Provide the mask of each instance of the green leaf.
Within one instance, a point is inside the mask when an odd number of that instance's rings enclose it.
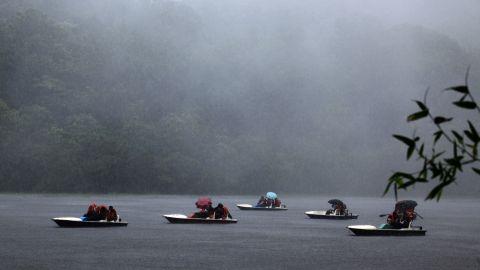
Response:
[[[422,157],[424,156],[424,145],[423,142],[419,150],[419,156]]]
[[[446,152],[444,151],[441,152],[433,155],[431,159],[432,161],[432,162],[437,158],[444,154]]]
[[[476,173],[480,175],[480,169],[472,167],[472,170]]]
[[[428,112],[429,110],[423,102],[416,100],[414,100],[421,110],[422,111],[426,111]]]
[[[452,133],[456,138],[459,143],[463,145],[464,143],[463,138],[459,133],[454,130],[452,130]]]
[[[418,178],[417,177],[416,182],[426,183],[429,181],[425,178]]]
[[[407,151],[406,159],[407,159],[408,161],[414,152],[415,148],[416,147],[412,146],[408,148]]]
[[[428,116],[428,110],[424,110],[412,114],[407,117],[407,122],[410,122],[418,120],[427,116]]]
[[[428,195],[426,199],[427,200],[433,199],[436,197],[437,202],[440,198],[441,197],[443,188],[448,185],[455,181],[455,179],[453,176],[450,180],[442,182],[434,188],[431,191]]]
[[[461,93],[466,94],[470,93],[469,92],[468,86],[462,85],[460,86],[456,86],[445,89],[446,90],[451,90]]]
[[[389,182],[386,187],[382,195],[383,196],[385,196],[388,192],[393,182]]]
[[[472,134],[475,139],[474,143],[475,142],[476,143],[480,141],[480,137],[473,124],[469,121],[468,120],[469,127]]]
[[[473,145],[472,150],[473,150],[472,153],[473,157],[476,159],[478,155],[478,142],[477,142]]]
[[[477,136],[479,135],[475,136],[471,131],[467,130],[464,130],[465,135],[474,143],[478,142],[479,138]]]
[[[437,177],[442,175],[442,171],[438,168],[437,167],[433,162],[430,167],[430,171],[432,172],[432,176],[431,179],[435,179]]]
[[[457,156],[459,157],[444,159],[446,163],[461,171],[462,171],[462,166],[461,161],[463,158],[463,156]]]
[[[455,140],[453,143],[453,150],[454,158],[457,158],[458,157],[458,153],[457,149],[458,149],[457,143]]]
[[[444,133],[440,130],[434,133],[434,144],[436,144],[436,143],[440,138],[443,134]]]
[[[403,184],[403,183],[402,179],[414,180],[416,178],[411,174],[403,172],[396,172],[389,178],[390,180],[395,182],[399,185]]]
[[[475,102],[469,101],[455,101],[457,102],[453,102],[453,104],[459,107],[466,109],[474,109],[478,106],[477,105]]]
[[[423,164],[422,169],[419,173],[417,178],[427,178],[428,176],[428,169],[427,171],[428,165],[427,167],[428,163],[428,159],[424,159],[424,160]]]
[[[414,147],[415,145],[415,141],[407,137],[401,135],[395,134],[394,133],[393,137],[399,140],[404,143],[408,146],[410,147]]]
[[[434,123],[437,124],[437,125],[442,123],[451,121],[454,118],[446,118],[442,116],[438,116],[434,118]]]
[[[403,184],[398,186],[399,189],[405,189],[406,191],[407,187],[408,187],[415,184],[417,182],[415,181],[409,181]]]
[[[390,176],[388,180],[389,183],[387,185],[385,190],[384,191],[383,196],[385,196],[388,192],[392,184],[396,184],[394,186],[395,190],[397,186],[402,185],[403,185],[403,178],[406,178],[412,180],[415,178],[411,175],[406,173],[400,172],[396,172]]]

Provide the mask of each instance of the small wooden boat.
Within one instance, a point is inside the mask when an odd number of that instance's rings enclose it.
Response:
[[[350,213],[351,214],[341,215],[331,214],[327,214],[327,211],[308,211],[304,213],[309,217],[313,219],[325,219],[338,220],[357,219],[358,217],[358,215],[354,215]]]
[[[189,218],[188,216],[181,214],[169,214],[167,215],[163,215],[170,223],[179,224],[200,224],[198,223],[205,224],[228,224],[237,223],[238,219],[221,219],[205,218],[207,219],[201,218]]]
[[[259,207],[248,204],[237,204],[237,207],[241,210],[256,210],[271,211],[275,211],[288,210],[288,208],[287,208],[283,205],[280,207]]]
[[[425,236],[426,232],[422,227],[414,227],[399,229],[383,229],[370,225],[351,225],[346,227],[356,235],[361,236]]]
[[[75,217],[58,217],[56,218],[52,218],[52,219],[58,226],[63,227],[108,227],[127,226],[129,222],[117,221],[108,221],[104,220],[98,221],[83,221],[82,219]]]

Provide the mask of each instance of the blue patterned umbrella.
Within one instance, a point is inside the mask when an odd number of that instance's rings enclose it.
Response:
[[[268,192],[267,191],[266,196],[268,199],[272,199],[273,200],[277,198],[277,194],[273,192]]]

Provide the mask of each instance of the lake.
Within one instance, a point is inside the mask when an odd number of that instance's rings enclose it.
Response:
[[[197,196],[148,195],[23,195],[1,194],[0,199],[0,269],[200,269],[412,269],[480,269],[480,199],[445,199],[438,203],[417,199],[419,205],[415,210],[425,218],[416,220],[416,225],[421,225],[428,231],[425,237],[355,237],[344,227],[355,224],[368,224],[377,225],[385,222],[378,215],[393,210],[393,199],[379,198],[341,197],[352,213],[360,215],[358,220],[334,221],[308,219],[304,211],[328,209],[328,197],[314,196],[280,196],[290,210],[273,212],[255,211],[239,211],[234,205],[238,203],[255,203],[259,197],[249,196],[212,196],[214,203],[222,202],[230,208],[233,216],[239,220],[238,224],[220,225],[192,224],[169,224],[161,215],[172,213],[192,213]],[[59,228],[50,218],[61,216],[81,216],[92,201],[98,204],[114,205],[123,220],[129,222],[128,227],[108,228]]]

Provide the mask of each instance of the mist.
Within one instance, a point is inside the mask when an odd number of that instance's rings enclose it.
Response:
[[[257,194],[272,190],[279,193],[304,194],[381,195],[392,171],[406,168],[404,147],[390,136],[395,133],[411,133],[415,125],[405,123],[406,116],[416,109],[412,99],[422,99],[426,88],[430,87],[433,108],[453,114],[441,90],[462,83],[469,65],[471,89],[480,90],[480,3],[476,1],[338,1],[179,1],[130,0],[82,1],[9,1],[0,2],[0,192],[84,192]],[[479,195],[480,183],[474,175],[466,173],[446,195]],[[420,194],[429,187],[418,186],[413,194]],[[429,127],[417,130],[429,135]]]

